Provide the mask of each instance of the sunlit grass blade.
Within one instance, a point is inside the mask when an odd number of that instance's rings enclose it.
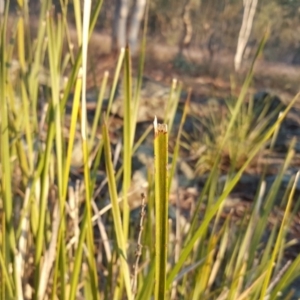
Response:
[[[47,22],[47,34],[49,43],[48,48],[48,52],[50,68],[50,73],[52,93],[52,105],[54,114],[55,132],[55,145],[57,160],[58,193],[59,193],[60,210],[63,211],[64,206],[64,202],[62,196],[63,192],[62,191],[63,175],[62,173],[64,161],[62,134],[62,123],[59,104],[60,90],[60,79],[61,75],[60,70],[56,67],[61,63],[62,49],[63,34],[61,18],[56,19],[59,21],[55,27],[53,18],[48,11]]]
[[[136,298],[137,300],[150,299],[153,291],[153,287],[155,283],[155,265],[156,264],[152,263],[149,269],[148,273],[144,278],[144,280],[142,288],[140,292],[137,296]]]
[[[106,71],[104,74],[102,82],[100,91],[98,96],[96,109],[92,127],[91,136],[90,141],[91,139],[91,145],[93,145],[95,143],[96,131],[99,130],[99,125],[100,115],[102,108],[103,101],[108,79],[109,73]]]
[[[136,131],[138,110],[139,105],[140,101],[140,93],[142,85],[143,75],[144,66],[145,62],[146,52],[147,30],[148,26],[149,8],[149,2],[147,1],[146,5],[143,31],[141,43],[141,48],[139,60],[138,70],[135,88],[133,95],[132,116],[131,125],[131,129],[134,134],[131,137],[131,146],[133,145],[134,137]]]
[[[155,227],[155,248],[156,252],[155,257],[155,299],[160,300],[166,299],[167,285],[166,286],[167,254],[167,244],[169,239],[168,234],[168,192],[168,129],[166,124],[157,124],[157,120],[155,116],[154,125],[154,144],[155,166],[155,218],[156,222]]]
[[[78,284],[80,276],[80,271],[82,266],[83,256],[84,241],[86,237],[87,225],[88,222],[90,222],[87,217],[87,212],[85,209],[85,211],[82,222],[81,228],[80,235],[76,251],[72,273],[70,281],[70,288],[69,292],[68,299],[73,300],[75,300],[78,287]]]
[[[288,286],[297,278],[298,278],[300,270],[300,255],[298,255],[286,271],[282,276],[278,283],[273,289],[270,294],[270,299],[276,299],[276,296],[277,298],[279,292],[281,292],[284,287]]]
[[[111,90],[110,95],[108,102],[107,110],[107,114],[110,114],[112,103],[115,96],[117,86],[121,69],[123,62],[125,54],[125,49],[123,48],[121,48],[120,53],[117,64],[115,73]]]
[[[169,97],[167,104],[165,117],[164,122],[164,123],[168,124],[169,132],[173,131],[172,130],[173,125],[176,112],[178,108],[178,103],[179,103],[182,86],[182,84],[180,83],[178,83],[177,79],[174,78],[172,81],[172,84]]]
[[[148,29],[149,11],[149,3],[147,0],[146,4],[144,21],[142,37],[140,46],[141,48],[139,60],[138,70],[137,83],[134,93],[134,103],[137,103],[139,97],[142,84],[142,79],[146,55],[146,51],[147,33]]]
[[[50,1],[42,1],[41,6],[39,20],[39,29],[37,34],[36,45],[32,49],[32,56],[31,69],[30,73],[28,77],[29,93],[32,100],[32,110],[31,112],[33,116],[33,127],[36,131],[38,128],[38,120],[37,116],[38,106],[38,100],[39,80],[36,79],[39,77],[40,72],[47,50],[46,27],[46,21],[45,23],[46,16],[46,12],[50,7]]]
[[[295,177],[294,183],[291,191],[289,197],[281,225],[279,229],[279,231],[275,246],[273,250],[272,255],[267,268],[267,272],[263,285],[260,297],[260,299],[264,299],[264,298],[267,294],[267,289],[270,283],[270,282],[275,261],[278,255],[281,242],[284,238],[284,231],[286,230],[288,219],[290,215],[293,198],[299,178],[299,172],[298,172]]]
[[[56,170],[58,194],[59,210],[61,215],[65,210],[65,204],[64,189],[66,190],[64,182],[65,156],[63,137],[63,125],[59,102],[60,94],[60,81],[62,74],[62,70],[56,66],[61,66],[64,35],[62,17],[58,16],[57,23],[49,11],[48,10],[46,21],[46,25],[48,41],[48,53],[50,69],[51,95],[52,96],[51,103],[53,111],[53,123],[50,127],[54,126],[52,135],[54,135],[56,158]],[[62,226],[59,233],[59,240],[60,244],[58,248],[60,259],[64,262],[60,264],[62,274],[66,273],[66,265],[67,267],[66,257],[62,254],[65,252],[64,235],[64,220],[62,217]],[[62,286],[65,286],[65,278],[62,276],[60,277]],[[62,298],[65,298],[65,291],[62,289]],[[37,292],[41,290],[39,285]]]
[[[168,185],[169,191],[170,193],[172,179],[174,178],[176,167],[178,160],[179,154],[180,142],[182,135],[183,127],[185,123],[187,114],[189,109],[191,93],[191,90],[190,90],[185,103],[183,112],[180,123],[180,126],[177,134],[175,147],[173,153],[172,163],[170,172],[169,177],[169,181]]]
[[[76,132],[77,119],[79,112],[80,103],[80,99],[82,84],[82,69],[79,69],[79,73],[77,79],[72,105],[72,109],[70,126],[68,142],[68,146],[66,158],[66,163],[64,171],[64,185],[63,196],[64,200],[66,198],[67,190],[69,179],[69,173],[71,164],[72,154],[74,143]]]
[[[105,123],[102,128],[102,132],[104,141],[104,150],[106,166],[106,170],[108,178],[108,182],[110,199],[112,204],[112,211],[114,224],[114,228],[116,233],[117,242],[120,253],[119,252],[119,257],[121,264],[121,268],[123,276],[125,283],[125,287],[128,299],[133,299],[132,290],[131,292],[130,273],[127,261],[126,246],[123,229],[122,228],[122,223],[120,210],[119,206],[118,201],[117,191],[114,171],[113,166],[111,159],[111,155],[110,142],[107,127]]]
[[[125,67],[124,70],[124,106],[123,104],[124,110],[123,137],[123,141],[124,145],[123,150],[123,204],[123,230],[124,234],[125,242],[127,241],[129,225],[129,210],[128,197],[127,195],[130,187],[132,174],[131,165],[132,147],[131,143],[133,133],[131,124],[132,120],[132,89],[131,66],[131,62],[130,51],[128,47],[126,47],[125,52],[125,59],[124,63]]]
[[[229,292],[229,299],[235,299],[239,295],[245,275],[245,271],[247,263],[249,264],[249,253],[253,247],[252,248],[253,233],[257,225],[261,208],[262,199],[264,195],[265,191],[265,184],[263,184],[260,191],[259,198],[255,205],[251,216],[246,229],[244,233],[240,243],[238,245],[239,251],[235,260],[235,265],[233,266],[233,270],[232,275],[234,279]]]
[[[219,235],[213,235],[210,239],[206,249],[204,250],[207,254],[205,258],[205,260],[202,267],[197,270],[198,271],[195,280],[192,299],[194,300],[196,299],[200,299],[205,296],[204,295],[205,290],[206,291],[208,292],[207,287],[211,272],[213,265],[214,256],[216,251],[216,246],[220,237]]]
[[[229,242],[230,229],[229,226],[231,215],[229,215],[224,225],[224,230],[222,236],[219,238],[221,239],[218,253],[217,254],[216,258],[212,267],[207,286],[208,291],[212,286],[217,276],[217,273],[223,270],[220,270]]]
[[[8,270],[5,262],[5,258],[2,253],[4,253],[3,249],[1,249],[0,254],[0,268],[2,277],[1,280],[1,295],[3,298],[4,299],[6,293],[6,289],[8,291],[8,295],[9,299],[13,299],[14,297],[14,284],[12,280]],[[3,239],[4,237],[5,239],[5,235],[1,235],[0,237]]]
[[[73,1],[75,17],[76,28],[78,41],[78,45],[81,46],[82,44],[82,27],[81,10],[81,6],[80,1],[76,0],[74,1]]]
[[[128,235],[129,227],[129,215],[128,192],[130,187],[131,181],[131,172],[132,174],[131,165],[132,147],[131,145],[132,137],[134,134],[131,129],[132,120],[134,117],[132,114],[133,110],[132,105],[132,87],[131,64],[130,50],[127,46],[125,49],[124,66],[124,95],[123,100],[124,115],[123,124],[123,166],[123,176],[122,187],[123,195],[122,208],[124,242],[127,244]],[[123,287],[123,278],[124,274],[120,273],[119,279],[121,283],[115,290],[114,294],[114,298],[120,298],[122,293]]]
[[[35,284],[36,290],[38,290],[39,280],[39,271],[44,242],[45,222],[46,218],[47,204],[47,200],[48,198],[50,181],[49,176],[49,169],[52,162],[51,159],[51,152],[53,143],[54,133],[54,124],[52,123],[49,127],[48,131],[45,151],[45,155],[42,157],[43,161],[42,165],[43,169],[41,181],[41,193],[39,201],[39,210],[38,228],[36,240],[36,244],[35,258],[34,263],[36,268],[35,277]],[[53,121],[53,113],[51,117]]]
[[[88,264],[88,268],[90,291],[92,292],[94,299],[99,299],[98,280],[96,262],[94,256],[95,250],[93,226],[92,222],[91,191],[90,167],[89,162],[89,150],[87,134],[87,120],[86,97],[87,64],[88,54],[89,28],[91,8],[91,1],[84,1],[83,26],[82,53],[82,77],[82,88],[81,101],[82,99],[81,108],[81,128],[82,148],[84,164],[85,201],[87,216],[87,247],[89,252],[87,256]]]

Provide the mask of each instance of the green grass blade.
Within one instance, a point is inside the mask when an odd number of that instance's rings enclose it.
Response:
[[[131,164],[132,148],[131,144],[132,136],[135,133],[131,130],[132,106],[132,88],[131,67],[131,63],[130,52],[128,47],[126,47],[125,54],[125,60],[124,86],[125,90],[124,105],[123,138],[124,145],[123,152],[123,215],[123,229],[125,241],[126,243],[128,235],[129,217],[129,212],[128,197],[127,195],[130,187],[131,181],[132,170],[131,169]]]
[[[110,94],[109,101],[108,100],[107,114],[109,115],[111,110],[112,102],[114,98],[118,82],[119,78],[119,76],[123,62],[125,54],[125,50],[123,47],[120,51],[120,54],[118,60],[117,65],[113,82],[112,87]]]
[[[283,218],[279,231],[274,249],[273,250],[271,258],[268,264],[266,277],[265,277],[260,297],[260,299],[264,299],[267,294],[267,289],[270,283],[270,282],[275,261],[278,255],[280,246],[283,238],[284,236],[284,232],[286,229],[288,220],[290,215],[293,198],[299,178],[299,171],[296,175],[292,189],[290,193],[288,201]]]
[[[2,251],[0,251],[0,268],[2,277],[1,280],[1,291],[4,295],[6,288],[7,288],[9,295],[10,299],[13,299],[14,297],[14,288],[13,283],[10,276],[6,266],[5,259],[2,254]],[[2,239],[5,236],[1,236]]]
[[[168,234],[168,161],[168,129],[166,124],[157,124],[157,120],[155,117],[154,126],[154,143],[155,165],[155,218],[156,222],[155,229],[155,235],[156,239],[155,244],[156,253],[155,258],[155,299],[160,300],[167,299],[166,291],[167,249],[167,245],[169,237]]]
[[[114,172],[111,157],[111,152],[108,131],[106,124],[104,124],[102,128],[102,132],[104,141],[104,149],[106,168],[108,179],[109,192],[111,201],[114,224],[119,252],[119,256],[121,263],[121,268],[123,276],[125,283],[125,287],[128,299],[133,299],[132,290],[131,292],[130,273],[129,268],[127,262],[126,245],[123,231],[122,226],[121,215],[119,206],[118,201],[117,191]]]
[[[81,46],[82,44],[82,27],[81,10],[81,5],[79,0],[74,0],[76,1],[73,1],[75,15],[76,31],[77,31],[78,45]]]
[[[87,223],[91,221],[89,220],[88,219],[87,214],[87,210],[85,210],[84,216],[82,222],[82,223],[79,240],[76,251],[74,265],[70,282],[70,289],[69,298],[67,299],[74,300],[76,299],[76,294],[78,287],[78,283],[80,275],[80,271],[82,264],[82,260],[84,243],[85,237],[86,239]]]
[[[183,126],[185,122],[187,113],[188,113],[190,101],[191,94],[191,90],[190,90],[186,101],[180,123],[180,125],[176,139],[176,142],[173,155],[172,164],[170,172],[168,187],[169,187],[169,192],[170,194],[171,184],[172,178],[174,178],[176,166],[177,164],[179,153],[180,143],[181,135],[183,130]]]
[[[97,103],[94,120],[93,122],[91,134],[91,145],[94,145],[95,143],[96,132],[99,127],[99,123],[100,115],[102,107],[103,101],[108,79],[109,73],[106,71],[103,78],[101,87],[97,101]]]
[[[44,241],[45,226],[46,220],[47,203],[49,191],[49,170],[51,163],[51,152],[53,143],[54,135],[55,130],[53,121],[53,113],[51,113],[51,122],[48,129],[47,139],[46,143],[45,156],[43,156],[43,169],[41,181],[41,193],[39,201],[39,213],[38,228],[36,240],[35,261],[34,263],[36,268],[35,275],[35,287],[36,291],[38,290],[39,280],[39,271],[41,258],[43,249]]]
[[[66,163],[64,173],[64,185],[63,196],[64,200],[66,198],[69,179],[69,175],[71,164],[72,154],[74,143],[76,132],[77,118],[79,113],[80,99],[81,90],[82,84],[82,69],[80,69],[79,72],[77,79],[73,101],[72,107],[71,120],[69,135],[68,146],[66,158]]]
[[[83,28],[82,51],[82,60],[83,64],[82,68],[83,72],[82,89],[82,102],[81,113],[82,111],[81,127],[82,149],[83,153],[84,167],[85,198],[86,209],[87,213],[87,244],[88,252],[87,258],[88,264],[89,282],[91,291],[95,299],[99,299],[98,283],[97,268],[95,259],[94,255],[95,251],[94,236],[92,220],[91,193],[90,165],[89,164],[89,150],[87,134],[87,120],[86,97],[86,90],[87,68],[88,51],[89,29],[90,18],[91,8],[91,0],[84,1],[83,22]]]

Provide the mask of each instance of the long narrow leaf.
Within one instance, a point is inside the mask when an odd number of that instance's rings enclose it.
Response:
[[[156,222],[155,233],[156,240],[155,245],[156,252],[155,259],[156,264],[155,273],[155,300],[161,300],[166,299],[166,278],[168,231],[168,129],[166,124],[157,124],[157,120],[155,116],[154,125],[154,143],[155,165],[155,218]]]

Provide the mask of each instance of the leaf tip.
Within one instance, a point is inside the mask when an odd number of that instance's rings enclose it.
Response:
[[[154,126],[154,130],[156,133],[157,129],[157,118],[155,115],[153,124]]]

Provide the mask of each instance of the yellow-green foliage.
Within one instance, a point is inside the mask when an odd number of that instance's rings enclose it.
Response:
[[[217,299],[276,299],[279,292],[286,291],[300,271],[300,255],[285,265],[283,253],[286,246],[286,232],[293,215],[291,205],[298,177],[294,178],[291,186],[283,200],[287,203],[282,223],[274,226],[268,240],[262,246],[262,240],[282,177],[293,156],[293,143],[286,155],[286,159],[269,193],[264,195],[264,176],[253,204],[239,225],[234,223],[230,213],[223,222],[221,217],[226,199],[251,161],[274,133],[297,99],[293,99],[280,118],[253,143],[237,172],[229,174],[223,190],[217,191],[219,161],[241,115],[242,104],[252,79],[254,62],[247,76],[239,97],[232,107],[232,113],[226,124],[226,130],[219,141],[210,172],[192,215],[186,221],[188,230],[181,228],[179,209],[176,220],[168,221],[168,204],[171,180],[176,173],[184,124],[188,112],[190,100],[188,96],[178,133],[173,123],[181,87],[172,89],[166,114],[165,124],[148,128],[139,140],[135,139],[143,65],[145,57],[146,24],[137,83],[132,84],[130,49],[122,49],[116,66],[106,113],[102,106],[109,75],[105,73],[97,101],[95,116],[91,123],[87,120],[86,99],[86,81],[89,39],[92,34],[102,6],[102,1],[84,1],[82,16],[79,1],[67,2],[61,1],[61,15],[57,14],[50,1],[42,1],[36,34],[30,32],[27,2],[19,1],[19,13],[8,27],[8,0],[4,16],[0,18],[0,178],[0,299],[152,299]],[[155,162],[148,172],[147,211],[143,226],[131,217],[127,200],[132,174],[132,156],[149,134],[154,134],[153,143]],[[122,155],[121,164],[113,164],[110,119],[110,111],[121,71],[124,70],[125,86]],[[74,5],[77,35],[77,47],[72,47],[67,19],[71,5]],[[172,127],[176,140],[174,153],[168,153],[168,132]],[[81,154],[76,165],[83,168],[79,176],[71,162],[77,150]],[[142,234],[138,241],[139,248],[135,246],[137,224]],[[105,193],[104,199],[97,200],[98,191]],[[265,37],[257,53],[262,51]],[[132,271],[136,261],[139,268]],[[172,158],[170,171],[168,157]],[[66,104],[71,103],[71,113]]]

